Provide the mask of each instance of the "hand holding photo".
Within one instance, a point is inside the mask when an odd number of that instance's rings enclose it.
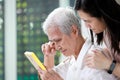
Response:
[[[40,67],[41,70],[45,71],[46,69],[42,62],[41,62],[35,54],[36,53],[32,52],[26,51],[24,54],[33,65],[36,69],[37,71]]]

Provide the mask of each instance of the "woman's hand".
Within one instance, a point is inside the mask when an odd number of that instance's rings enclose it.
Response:
[[[100,69],[104,69],[108,70],[112,62],[112,60],[108,58],[99,50],[95,49],[94,51],[93,49],[91,54],[87,54],[84,59],[85,65],[86,65],[91,68]],[[107,52],[106,50],[105,52]]]

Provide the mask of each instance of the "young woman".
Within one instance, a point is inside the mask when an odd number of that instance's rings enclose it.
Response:
[[[109,72],[107,73],[113,74],[119,78],[120,78],[120,5],[114,0],[76,0],[75,7],[75,11],[76,9],[81,19],[85,22],[86,26],[90,29],[90,32],[94,32],[96,34],[97,38],[97,43],[100,44],[104,41],[107,47],[105,54],[109,54],[109,58],[107,55],[107,57],[96,50],[94,50],[94,54],[90,55],[87,55],[85,60],[85,64],[89,67],[100,69],[105,69]],[[92,37],[92,41],[93,40],[93,36],[91,33]]]

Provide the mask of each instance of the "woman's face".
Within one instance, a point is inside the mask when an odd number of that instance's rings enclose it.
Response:
[[[79,10],[78,13],[80,17],[85,23],[86,27],[87,27],[93,31],[93,32],[97,34],[103,32],[105,30],[106,26],[103,19],[101,19],[103,18],[99,19],[95,17],[90,16],[89,14],[84,12],[85,11]]]

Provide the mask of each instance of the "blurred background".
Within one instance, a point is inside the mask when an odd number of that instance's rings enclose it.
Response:
[[[36,53],[36,54],[43,63],[43,55],[41,51],[41,45],[45,42],[47,42],[47,37],[43,32],[41,27],[45,19],[49,13],[53,10],[58,7],[64,7],[69,6],[73,7],[74,3],[74,0],[0,0],[0,80],[38,80],[38,76],[37,72],[30,62],[27,59],[24,55],[24,52],[27,51],[32,51]],[[59,54],[61,53],[57,53],[55,60],[55,64],[57,65],[59,63],[61,55]],[[85,27],[81,29],[84,33],[84,37],[85,37],[89,36],[86,34],[88,34],[85,28]],[[120,2],[120,0],[117,0],[117,2]],[[82,26],[85,26],[82,24],[81,22]]]
[[[38,80],[38,75],[36,70],[24,55],[24,52],[27,51],[32,51],[36,53],[36,54],[43,63],[43,55],[41,51],[41,44],[42,44],[47,41],[47,37],[43,32],[41,27],[45,19],[50,12],[56,8],[61,6],[64,7],[69,6],[73,7],[74,3],[74,0],[0,0],[0,80]],[[59,62],[60,53],[57,53],[55,60],[55,61],[56,66]]]

